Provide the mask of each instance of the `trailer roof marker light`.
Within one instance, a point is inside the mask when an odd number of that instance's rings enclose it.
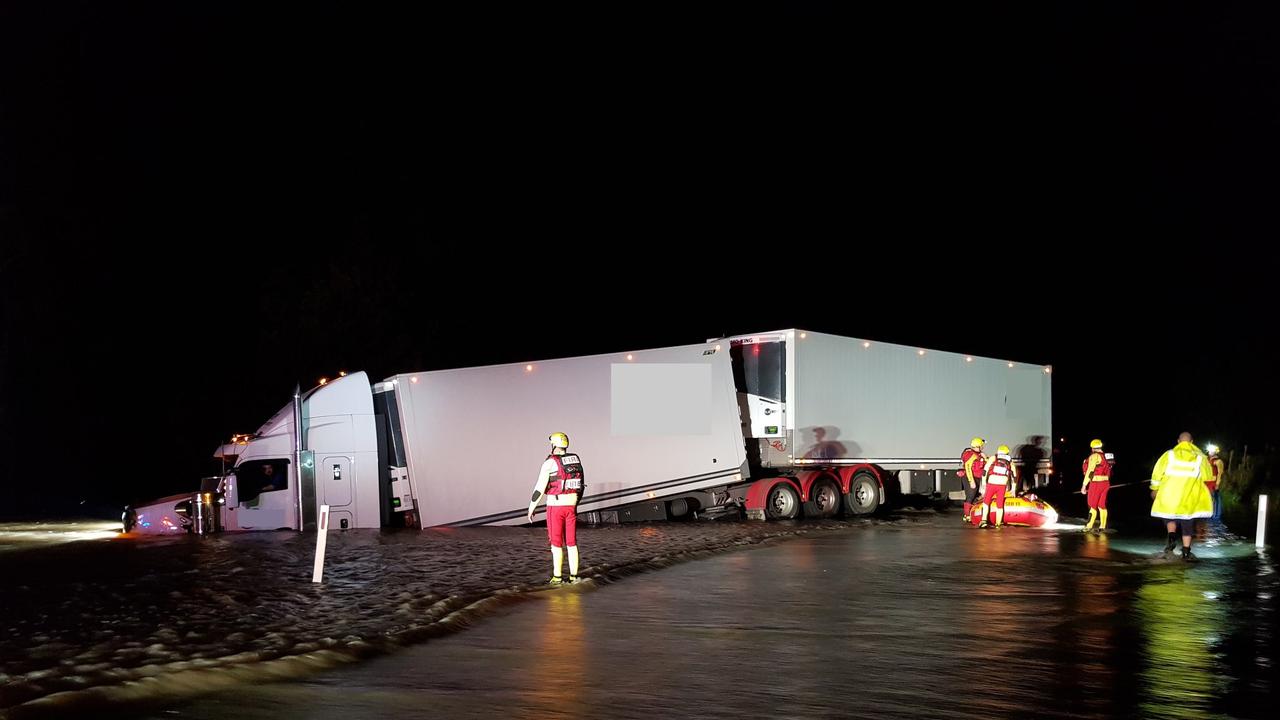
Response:
[[[864,348],[868,348],[870,347],[870,343],[868,341],[864,341],[862,344],[863,349]]]
[[[525,366],[525,371],[528,372],[532,372],[534,368],[533,369],[533,365],[530,364]]]
[[[1008,362],[1007,365],[1009,368],[1013,368],[1014,367],[1014,363],[1012,362]]]
[[[917,352],[918,356],[924,356],[927,352],[923,349],[918,349]]]
[[[966,356],[965,361],[969,363],[973,362],[973,357],[971,356]]]
[[[348,374],[344,371],[340,371],[338,374],[339,377],[344,377]]]
[[[800,338],[802,339],[806,339],[807,337],[807,333],[803,332],[800,333]]]
[[[721,345],[717,344],[715,347],[715,351],[718,352],[721,350]]]
[[[1052,370],[1051,366],[1046,366],[1043,371],[1047,374],[1051,374]]]
[[[626,357],[626,360],[631,361],[633,360],[633,356],[632,354],[628,354]]]
[[[417,384],[419,380],[417,376],[411,376],[410,381],[413,384]]]
[[[318,385],[322,386],[326,385],[328,383],[328,379],[324,377],[320,377]]]

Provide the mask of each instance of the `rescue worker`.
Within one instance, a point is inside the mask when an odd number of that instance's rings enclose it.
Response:
[[[1219,449],[1215,444],[1210,444],[1206,447],[1213,477],[1206,483],[1211,495],[1213,503],[1213,510],[1212,519],[1220,522],[1222,507],[1221,492],[1224,482],[1225,466],[1219,455]]]
[[[1180,435],[1176,446],[1162,455],[1152,470],[1151,491],[1153,501],[1151,516],[1165,519],[1168,537],[1163,553],[1166,558],[1170,557],[1178,542],[1179,529],[1181,533],[1183,561],[1196,560],[1191,548],[1196,518],[1211,518],[1213,510],[1212,499],[1204,482],[1212,477],[1211,464],[1201,450],[1192,443],[1192,436],[1185,432]]]
[[[982,497],[980,529],[989,527],[988,514],[993,500],[996,507],[994,527],[998,528],[1003,527],[1006,488],[1015,488],[1018,480],[1018,472],[1012,461],[1009,446],[999,445],[995,456],[987,460],[985,469],[986,489]]]
[[[549,584],[558,585],[566,582],[562,575],[564,550],[567,546],[569,562],[569,583],[578,582],[579,557],[576,542],[576,509],[585,487],[585,475],[579,455],[568,453],[569,439],[564,432],[550,434],[551,452],[542,465],[527,513],[528,522],[532,523],[534,513],[538,503],[545,493],[547,529],[551,547],[553,571]]]
[[[1100,521],[1096,529],[1100,532],[1106,531],[1107,515],[1106,499],[1110,486],[1111,464],[1109,454],[1103,451],[1103,442],[1099,439],[1094,439],[1090,444],[1091,452],[1082,465],[1084,478],[1081,493],[1086,495],[1089,509],[1089,519],[1084,528],[1085,533],[1095,529],[1095,522]]]
[[[986,440],[980,437],[973,437],[970,446],[963,451],[961,456],[962,468],[959,474],[962,478],[962,490],[965,494],[963,506],[964,514],[964,524],[971,525],[971,514],[973,507],[979,496],[979,485],[982,478],[986,463],[986,459],[982,452]]]

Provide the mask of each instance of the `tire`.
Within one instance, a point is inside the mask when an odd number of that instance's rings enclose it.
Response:
[[[852,479],[850,485],[850,492],[844,496],[844,506],[849,515],[860,516],[870,515],[880,507],[880,485],[872,474],[865,472],[858,472]]]
[[[815,519],[823,519],[835,517],[841,509],[841,495],[839,487],[834,480],[825,477],[815,481],[811,486],[809,494],[810,500],[804,503],[804,513],[806,518]]]
[[[801,505],[798,494],[788,482],[779,482],[770,488],[766,497],[765,506],[765,515],[767,520],[786,520],[795,519],[799,514]]]

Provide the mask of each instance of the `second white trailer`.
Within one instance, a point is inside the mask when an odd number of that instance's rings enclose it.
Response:
[[[391,393],[404,462],[392,471],[406,482],[421,525],[523,524],[531,491],[549,448],[547,436],[556,431],[569,434],[572,449],[582,457],[588,477],[579,512],[602,510],[745,481],[747,469],[728,342],[713,343],[518,364],[397,375],[374,387],[374,393]]]

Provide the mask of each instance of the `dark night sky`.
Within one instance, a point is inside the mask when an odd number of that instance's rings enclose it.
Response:
[[[0,385],[0,428],[7,450],[0,472],[0,517],[98,511],[151,495],[185,490],[210,469],[209,452],[232,432],[249,432],[287,400],[293,386],[342,369],[369,369],[370,375],[695,342],[717,335],[791,326],[1055,365],[1055,433],[1082,443],[1101,434],[1126,458],[1151,458],[1184,429],[1229,445],[1275,442],[1274,220],[1280,136],[1280,24],[1273,7],[1110,3],[878,9],[847,16],[818,1],[786,14],[763,6],[701,15],[618,9],[595,15],[511,17],[492,10],[411,15],[318,2],[267,11],[248,2],[0,5]]]

